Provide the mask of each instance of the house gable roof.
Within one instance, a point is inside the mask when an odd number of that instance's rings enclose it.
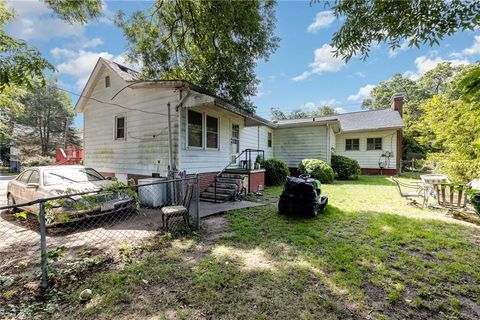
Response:
[[[371,130],[392,129],[398,129],[403,127],[404,123],[399,113],[392,109],[388,108],[388,109],[354,112],[322,117],[301,119],[283,120],[276,121],[279,128],[291,126],[301,126],[313,123],[324,123],[334,121],[338,121],[339,123],[341,132],[350,132]]]

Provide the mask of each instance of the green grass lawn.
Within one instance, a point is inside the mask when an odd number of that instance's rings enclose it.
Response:
[[[269,202],[267,206],[234,211],[225,216],[229,223],[227,230],[215,236],[205,235],[163,242],[142,251],[131,263],[92,275],[63,290],[62,310],[53,315],[71,318],[112,318],[240,319],[355,319],[362,318],[385,319],[478,319],[480,315],[480,239],[478,226],[447,218],[444,212],[436,212],[407,207],[388,178],[363,176],[352,182],[338,182],[323,186],[323,193],[329,196],[329,205],[325,213],[313,219],[287,217],[277,214],[276,203],[282,187],[267,188],[264,198]],[[87,287],[93,291],[94,298],[86,304],[79,303],[78,294]]]

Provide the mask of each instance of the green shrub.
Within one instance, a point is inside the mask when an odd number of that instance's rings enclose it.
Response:
[[[331,164],[332,168],[336,174],[338,180],[356,180],[361,171],[358,161],[349,158],[344,156],[338,155],[332,155],[331,160]]]
[[[323,183],[327,183],[332,182],[335,177],[335,173],[329,164],[322,160],[316,159],[303,159],[299,165],[299,172],[302,174],[309,174],[312,178],[320,180]]]
[[[274,159],[264,160],[262,165],[266,171],[265,178],[265,184],[270,186],[275,185],[283,184],[285,182],[286,178],[289,174],[289,169],[286,163],[280,160]]]
[[[480,215],[480,191],[476,190],[472,190],[471,197],[471,202],[477,214]]]

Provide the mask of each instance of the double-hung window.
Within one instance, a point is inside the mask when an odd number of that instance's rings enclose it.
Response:
[[[203,121],[203,114],[199,112],[188,110],[188,122],[187,126],[188,134],[188,146],[191,147],[203,148],[203,128],[204,130]]]
[[[367,150],[382,150],[382,138],[367,138]]]
[[[270,148],[272,147],[272,133],[270,132],[268,132],[267,146]]]
[[[346,139],[345,142],[345,150],[348,151],[359,151],[359,140],[358,138],[356,139]]]
[[[125,138],[125,133],[126,125],[125,116],[118,116],[116,117],[115,118],[115,139],[118,140],[124,140]]]
[[[219,145],[219,119],[214,117],[206,115],[206,147],[209,148],[214,149],[218,149]]]

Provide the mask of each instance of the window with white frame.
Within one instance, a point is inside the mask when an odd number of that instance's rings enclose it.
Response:
[[[267,143],[267,145],[270,149],[272,146],[272,133],[270,132],[268,132]]]
[[[116,116],[115,119],[115,140],[124,140],[125,138],[125,133],[126,125],[125,116]]]
[[[355,139],[346,139],[345,142],[345,150],[348,151],[359,151],[359,139],[357,138]]]
[[[238,124],[232,124],[231,139],[232,152],[235,153],[239,153],[240,149],[240,128]]]
[[[207,148],[218,149],[219,143],[219,119],[208,115],[206,117],[206,146]]]
[[[382,150],[382,138],[367,138],[367,149],[368,151],[373,150]]]
[[[188,147],[194,147],[203,148],[203,114],[199,112],[188,110],[187,132],[188,138]]]

